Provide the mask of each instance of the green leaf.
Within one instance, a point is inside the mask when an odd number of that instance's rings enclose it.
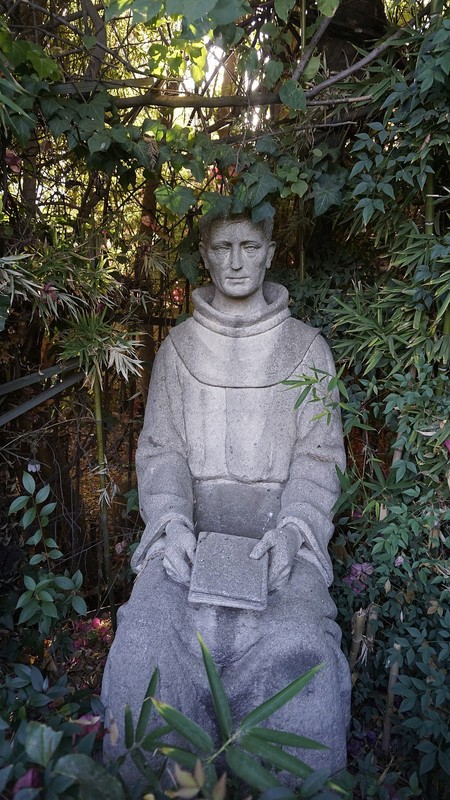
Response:
[[[301,77],[304,82],[311,82],[315,77],[320,67],[321,60],[321,56],[316,56],[311,58],[303,72]]]
[[[188,279],[191,284],[195,284],[199,274],[199,262],[200,258],[199,254],[181,254],[176,264],[177,273],[184,275]]]
[[[228,740],[232,731],[233,722],[229,703],[215,665],[210,653],[201,635],[197,633],[201,648],[203,660],[208,679],[209,685],[218,722],[223,742]]]
[[[325,770],[318,770],[311,774],[303,781],[301,789],[302,794],[302,798],[309,798],[316,797],[318,792],[321,790],[329,777],[329,773]]]
[[[334,176],[329,174],[322,174],[317,181],[315,181],[312,187],[312,192],[314,200],[314,208],[316,216],[323,214],[333,205],[341,205],[342,201],[342,181]]]
[[[208,14],[214,7],[217,4],[218,0],[195,0],[195,3],[190,0],[166,0],[166,13],[170,15],[177,16],[177,15],[184,16],[188,24],[200,19]]]
[[[289,109],[306,111],[306,98],[303,90],[298,81],[291,79],[285,82],[281,87],[279,93],[280,99]]]
[[[299,693],[311,680],[314,676],[324,665],[321,663],[307,672],[305,675],[299,677],[271,698],[270,698],[244,717],[239,726],[241,731],[246,731],[265,720]]]
[[[318,742],[307,737],[279,730],[266,728],[256,728],[251,730],[252,736],[260,739],[281,745],[306,749],[323,750],[328,750],[328,747]]]
[[[30,760],[44,767],[46,767],[57,748],[63,736],[63,731],[55,731],[48,726],[41,723],[32,721],[28,723],[25,741],[25,750]]]
[[[160,186],[155,191],[155,195],[158,203],[167,208],[175,214],[181,217],[185,215],[192,205],[194,205],[196,198],[195,192],[191,188],[184,186],[177,186],[173,189],[168,186]]]
[[[33,566],[43,562],[45,560],[45,556],[42,554],[36,554],[29,559],[29,564]]]
[[[340,0],[317,0],[317,5],[320,13],[327,17],[333,17],[340,3]]]
[[[132,9],[133,11],[133,24],[140,22],[145,23],[160,15],[162,8],[162,0],[111,0],[105,14],[105,21],[107,22]]]
[[[73,595],[71,598],[71,603],[72,607],[76,613],[83,616],[87,614],[87,607],[85,602],[83,598],[77,595]]]
[[[127,749],[131,749],[134,743],[134,727],[132,713],[129,705],[126,705],[124,715],[125,737],[125,745]]]
[[[34,534],[27,539],[26,544],[30,546],[35,546],[42,540],[43,534],[41,529],[38,529]]]
[[[35,520],[36,516],[36,507],[34,506],[25,511],[25,512],[21,520],[21,524],[24,529],[25,529]]]
[[[139,740],[136,733],[136,739],[139,743],[140,748],[150,751],[154,751],[157,746],[162,748],[163,744],[159,740],[165,735],[171,732],[172,730],[171,726],[167,725],[165,726],[161,726],[152,730],[152,731]]]
[[[107,772],[104,767],[85,754],[70,754],[59,758],[54,767],[54,772],[74,779],[80,787],[80,800],[115,800],[126,800],[125,792],[119,780]]]
[[[151,699],[154,695],[156,691],[159,679],[159,671],[156,667],[153,672],[145,694],[143,704],[142,704],[136,729],[136,741],[140,742],[146,733],[152,708],[152,704]]]
[[[75,588],[72,580],[66,576],[55,576],[53,580],[54,584],[59,588],[65,590],[72,590]]]
[[[300,198],[307,192],[308,188],[308,183],[302,179],[293,182],[290,188],[293,194],[297,194]]]
[[[22,483],[25,489],[30,495],[34,494],[36,486],[35,481],[31,474],[27,472],[23,472]]]
[[[218,25],[228,25],[242,16],[250,10],[248,3],[243,0],[223,0],[219,0],[210,15],[212,22]]]
[[[42,612],[47,616],[56,619],[60,618],[55,604],[53,602],[43,601],[42,604]]]
[[[27,575],[24,575],[24,583],[26,587],[28,590],[33,591],[36,587],[36,583],[32,577]]]
[[[41,509],[39,513],[40,513],[41,517],[45,516],[49,516],[55,509],[57,505],[57,503],[56,502],[52,502],[47,504]]]
[[[282,62],[272,59],[265,64],[264,65],[264,76],[266,85],[269,90],[273,88],[276,84],[280,78],[284,70],[284,66]]]
[[[89,137],[87,144],[88,144],[89,152],[92,154],[98,152],[105,152],[109,147],[111,143],[111,137],[110,133],[105,130],[100,133],[95,133]]]
[[[37,493],[35,499],[36,503],[38,503],[38,504],[43,502],[47,499],[50,492],[50,486],[49,484],[45,484]]]
[[[21,496],[16,498],[11,504],[8,511],[8,514],[13,514],[25,507],[29,500],[29,495]]]
[[[277,778],[267,770],[257,761],[247,755],[241,748],[233,746],[226,749],[225,754],[227,763],[233,772],[251,787],[262,791],[274,787],[278,787],[281,785]]]
[[[168,745],[163,745],[158,747],[159,751],[166,757],[171,759],[184,766],[194,770],[198,759],[197,755],[186,750]]]
[[[289,13],[292,9],[295,4],[295,0],[275,0],[274,6],[276,14],[285,22],[286,22],[289,16]]]
[[[85,48],[89,50],[96,46],[97,42],[97,38],[96,36],[88,35],[84,35],[82,38],[83,44]]]
[[[240,739],[240,743],[243,748],[267,761],[277,768],[288,771],[292,774],[304,779],[311,774],[312,769],[302,761],[296,757],[284,751],[280,748],[260,738],[254,737],[251,732]]]
[[[208,754],[214,752],[214,744],[209,734],[202,729],[199,725],[172,707],[152,697],[152,701],[157,711],[169,725],[200,751]]]
[[[257,224],[262,221],[273,217],[275,213],[275,210],[272,204],[267,201],[262,202],[252,208],[252,219],[253,223]]]
[[[54,560],[58,560],[63,557],[63,553],[59,550],[57,549],[53,549],[49,551],[48,556],[50,559]]]

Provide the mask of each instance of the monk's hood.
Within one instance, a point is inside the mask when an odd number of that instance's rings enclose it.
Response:
[[[200,287],[193,292],[194,316],[171,330],[170,338],[180,358],[190,373],[199,381],[208,385],[226,388],[260,388],[275,385],[295,374],[319,331],[291,317],[288,307],[289,294],[282,285],[265,282],[262,287],[267,306],[260,314],[244,317],[235,316],[218,311],[211,306],[214,290],[212,286]]]

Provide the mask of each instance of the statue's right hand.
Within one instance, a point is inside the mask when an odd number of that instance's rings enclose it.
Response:
[[[167,524],[165,532],[166,534],[166,540],[165,553],[163,561],[163,565],[168,577],[177,582],[187,585],[189,585],[190,581],[191,572],[197,541],[195,536],[190,529],[181,522],[175,520]]]

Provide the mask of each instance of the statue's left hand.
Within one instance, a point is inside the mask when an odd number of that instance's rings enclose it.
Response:
[[[196,537],[188,527],[181,522],[175,520],[168,523],[165,530],[166,536],[166,543],[163,564],[165,571],[170,578],[177,582],[189,585],[192,566],[196,545]]]
[[[288,581],[296,555],[303,541],[303,537],[299,530],[293,525],[288,524],[280,528],[274,529],[267,531],[253,549],[250,555],[251,558],[258,559],[262,557],[266,552],[270,551],[269,556],[269,566],[268,587],[269,591],[279,589]]]

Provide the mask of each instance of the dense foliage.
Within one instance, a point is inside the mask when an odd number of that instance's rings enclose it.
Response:
[[[248,211],[256,221],[274,215],[278,278],[290,288],[293,313],[323,329],[335,353],[348,454],[334,540],[335,596],[355,682],[350,750],[356,797],[444,799],[450,771],[449,698],[450,613],[448,609],[450,490],[450,431],[448,367],[450,359],[449,181],[450,19],[448,4],[338,0],[250,0],[113,0],[106,9],[87,0],[45,7],[27,0],[10,1],[0,20],[0,133],[2,184],[0,275],[0,350],[1,499],[2,629],[4,747],[16,747],[14,781],[27,774],[31,782],[14,790],[18,800],[38,796],[48,765],[72,752],[90,758],[97,731],[79,739],[71,714],[99,713],[86,695],[47,716],[45,709],[64,696],[72,617],[89,607],[114,606],[112,587],[127,592],[129,548],[140,533],[134,505],[133,457],[154,351],[173,323],[190,312],[191,286],[203,279],[197,246],[199,216]],[[292,388],[293,402],[316,402],[314,381],[298,377]],[[64,772],[55,791],[84,792]],[[8,791],[14,795],[11,773],[0,772]]]

